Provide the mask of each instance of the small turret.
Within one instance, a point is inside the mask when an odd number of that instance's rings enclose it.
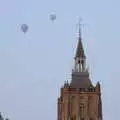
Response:
[[[96,91],[99,92],[100,92],[100,84],[101,83],[97,82],[96,87]]]

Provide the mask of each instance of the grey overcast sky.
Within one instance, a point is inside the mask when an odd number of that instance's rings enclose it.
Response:
[[[85,51],[87,58],[87,62],[90,68],[90,75],[92,80],[94,84],[98,81],[100,81],[102,85],[102,89],[103,111],[104,120],[112,120],[119,119],[120,111],[119,112],[120,100],[119,86],[120,82],[120,12],[120,0],[0,0],[0,69],[0,110],[5,117],[8,117],[12,120],[57,120],[57,97],[59,96],[60,88],[63,84],[66,79],[70,81],[71,75],[71,70],[73,66],[74,61],[73,60],[77,43],[77,30],[76,25],[78,21],[78,17],[82,17],[82,22],[84,25],[82,28],[82,35]],[[23,23],[27,23],[29,27],[28,33],[24,35],[21,31],[20,26]],[[55,13],[57,17],[55,22],[50,21],[49,16],[51,13]]]

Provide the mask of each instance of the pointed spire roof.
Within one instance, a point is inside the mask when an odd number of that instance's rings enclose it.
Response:
[[[78,44],[76,52],[75,58],[80,57],[85,58],[85,55],[82,43],[81,38],[79,38]]]
[[[86,58],[85,57],[85,55],[82,42],[81,31],[81,24],[79,19],[79,33],[78,40],[78,44],[76,52],[75,58],[80,57]]]

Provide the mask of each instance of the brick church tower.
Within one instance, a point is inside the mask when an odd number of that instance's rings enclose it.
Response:
[[[58,99],[58,105],[57,120],[102,120],[102,109],[101,92],[100,83],[98,82],[94,87],[91,81],[89,76],[89,72],[87,68],[86,67],[86,58],[83,47],[82,42],[81,36],[79,30],[79,35],[78,44],[76,52],[74,65],[74,69],[72,70],[71,81],[69,84],[68,81],[65,82],[63,87],[62,87],[60,92],[60,96]]]

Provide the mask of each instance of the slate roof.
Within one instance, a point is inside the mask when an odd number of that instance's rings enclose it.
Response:
[[[75,58],[80,57],[86,58],[85,57],[85,55],[83,47],[81,38],[79,38],[78,44],[76,52]]]
[[[70,85],[74,88],[88,88],[93,87],[92,83],[89,77],[89,73],[87,72],[74,72],[72,73],[72,77],[71,84]]]

